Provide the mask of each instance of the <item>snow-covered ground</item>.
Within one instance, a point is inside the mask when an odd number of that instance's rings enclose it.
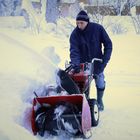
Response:
[[[41,33],[38,35],[33,35],[29,30],[21,28],[6,28],[2,27],[0,30],[0,107],[0,140],[23,140],[27,139],[31,140],[46,139],[52,139],[56,140],[59,138],[57,137],[42,138],[33,136],[31,132],[28,124],[28,120],[25,115],[29,113],[34,90],[41,92],[46,85],[51,84],[55,84],[55,72],[58,66],[64,68],[65,59],[69,59],[69,43],[68,38],[63,35],[62,36],[54,33]],[[106,81],[106,92],[104,97],[105,107],[105,111],[100,113],[100,122],[97,128],[92,128],[92,135],[91,140],[102,140],[106,139],[111,140],[140,140],[140,134],[139,132],[140,128],[140,109],[140,56],[139,54],[140,50],[139,43],[140,45],[140,35],[130,34],[128,33],[124,35],[115,35],[117,36],[110,35],[113,42],[113,52],[111,60],[105,71]],[[91,96],[96,97],[95,91],[94,82],[92,83]],[[61,136],[59,139],[63,139]],[[58,25],[61,27],[62,25]]]

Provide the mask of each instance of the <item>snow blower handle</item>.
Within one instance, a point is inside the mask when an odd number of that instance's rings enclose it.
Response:
[[[98,58],[93,58],[91,62],[91,74],[95,73],[94,72],[94,65],[95,61],[97,61],[101,63],[103,62],[103,60]]]
[[[72,70],[72,65],[71,65],[69,66],[65,69],[65,72],[68,73]]]

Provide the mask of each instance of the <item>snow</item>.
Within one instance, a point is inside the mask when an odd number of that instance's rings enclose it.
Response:
[[[42,32],[37,35],[33,34],[30,30],[19,27],[8,28],[7,25],[8,20],[7,18],[5,28],[3,25],[0,29],[0,107],[0,140],[23,140],[28,139],[32,140],[59,139],[63,139],[63,136],[55,137],[50,136],[47,138],[42,138],[38,136],[33,136],[27,116],[30,114],[32,104],[32,99],[34,96],[33,91],[37,91],[37,94],[42,94],[47,85],[50,84],[55,85],[57,67],[64,68],[65,60],[69,60],[69,44],[68,37],[63,35],[60,29],[57,33],[54,29],[46,32],[48,33]],[[100,122],[97,128],[92,128],[92,135],[91,140],[102,140],[106,139],[111,140],[140,140],[140,134],[139,132],[140,128],[140,101],[140,54],[139,56],[140,48],[139,46],[140,42],[140,36],[136,35],[132,32],[128,32],[124,35],[110,35],[113,42],[113,52],[111,60],[105,71],[106,81],[106,92],[104,97],[105,107],[105,111],[100,113]],[[91,96],[96,98],[94,82],[93,81],[91,91]],[[59,27],[63,28],[65,22],[61,21]],[[67,29],[65,35],[70,34],[70,29]],[[124,21],[125,23],[125,16]]]

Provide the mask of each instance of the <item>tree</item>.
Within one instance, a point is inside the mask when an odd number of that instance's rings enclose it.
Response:
[[[40,1],[41,3],[41,11],[42,17],[43,15],[45,19],[46,8],[47,0],[42,0]]]
[[[21,8],[20,10],[21,3],[21,0],[0,0],[0,16],[11,16],[20,15]]]
[[[24,16],[26,23],[28,23],[28,26],[31,27],[32,31],[35,33],[39,33],[40,31],[41,26],[41,22],[42,22],[44,18],[44,14],[43,17],[41,13],[39,13],[35,12],[34,8],[33,8],[31,0],[22,0],[22,9],[24,12],[25,13]]]
[[[136,34],[140,34],[140,14],[136,14],[136,2],[137,4],[138,0],[132,0],[130,3],[131,11],[130,16],[131,14],[131,17],[134,27]]]
[[[59,16],[59,10],[60,0],[47,0],[46,7],[46,20],[47,22],[56,23],[57,20]]]
[[[117,15],[130,15],[130,11],[132,7],[136,5],[136,2],[139,0],[115,0],[115,1],[111,3],[115,10]]]
[[[136,34],[140,34],[140,15],[135,15],[137,16],[131,16],[135,30]]]

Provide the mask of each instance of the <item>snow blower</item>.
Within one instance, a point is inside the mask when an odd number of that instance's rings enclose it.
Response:
[[[91,132],[91,127],[96,126],[98,125],[99,121],[99,115],[98,104],[95,98],[91,99],[89,98],[90,86],[92,79],[93,81],[94,75],[94,62],[97,61],[103,61],[100,59],[94,58],[91,63],[84,63],[80,64],[80,72],[78,73],[73,73],[72,70],[72,66],[70,65],[64,70],[59,70],[57,74],[60,80],[59,81],[59,85],[58,87],[53,89],[53,88],[52,87],[46,92],[46,96],[43,96],[39,97],[36,95],[37,96],[33,99],[33,103],[31,117],[31,122],[32,130],[34,135],[39,134],[40,136],[44,136],[45,132],[49,133],[53,135],[58,135],[64,132],[65,133],[71,136],[82,136],[86,138],[90,137],[92,135]],[[58,94],[55,96],[48,93],[52,91],[53,90]],[[63,95],[60,93],[64,91],[68,94]]]

